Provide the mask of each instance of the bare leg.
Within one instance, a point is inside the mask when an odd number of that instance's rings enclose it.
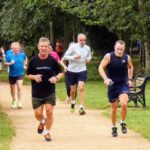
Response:
[[[16,96],[17,98],[16,93],[16,84],[10,84],[10,89],[11,95],[13,100],[16,100]]]
[[[49,130],[50,130],[53,123],[53,110],[54,106],[50,104],[45,104],[46,112],[46,129]]]
[[[43,105],[35,109],[34,110],[35,118],[39,121],[41,122],[44,117],[43,114],[44,105]]]
[[[120,122],[122,133],[125,134],[127,133],[127,130],[125,122],[126,117],[127,113],[127,109],[128,99],[128,95],[125,93],[124,93],[119,96],[119,97],[121,105],[121,121]]]
[[[72,102],[75,98],[76,92],[76,85],[71,85],[71,89],[70,94]]]
[[[125,120],[127,113],[127,109],[128,99],[128,95],[125,93],[124,93],[120,95],[119,98],[121,106],[121,117],[122,121],[126,121]]]
[[[78,83],[78,87],[79,97],[80,105],[83,105],[84,103],[84,82],[80,81]]]
[[[72,85],[71,88],[70,94],[71,98],[71,107],[70,111],[73,113],[75,110],[75,106],[76,100],[75,102],[76,94],[76,85]]]
[[[114,101],[116,102],[111,103],[111,115],[112,125],[115,126],[116,126],[116,119],[117,111],[118,101]]]
[[[14,84],[10,84],[10,88],[12,99],[11,108],[17,108],[17,88],[16,83]]]
[[[22,93],[22,88],[23,80],[17,80],[16,85],[17,83],[17,91],[18,91],[17,95],[18,97],[18,101],[21,101]]]

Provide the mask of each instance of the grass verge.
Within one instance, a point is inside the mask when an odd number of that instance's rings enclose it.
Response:
[[[10,148],[11,141],[13,136],[15,136],[15,128],[13,127],[11,122],[6,114],[2,111],[2,107],[0,107],[0,150],[9,150]]]

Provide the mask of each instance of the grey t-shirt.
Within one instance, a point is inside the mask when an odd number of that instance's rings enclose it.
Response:
[[[67,68],[67,70],[71,72],[79,72],[86,71],[87,67],[86,69],[86,62],[91,60],[91,52],[90,47],[86,45],[82,46],[78,43],[71,45],[66,52],[64,56],[63,55],[64,60],[69,60],[68,70]],[[75,54],[76,55],[80,55],[81,57],[81,58],[77,60],[78,59],[74,59]]]

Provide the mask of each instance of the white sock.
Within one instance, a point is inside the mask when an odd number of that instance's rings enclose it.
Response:
[[[49,131],[51,130],[46,129],[43,131],[43,135],[45,135],[51,132]]]
[[[125,121],[120,120],[120,124],[125,123]]]
[[[41,121],[42,124],[45,124],[46,122],[45,118],[44,117]]]
[[[83,105],[80,105],[80,109],[83,108]]]
[[[72,100],[71,103],[74,104],[76,103],[76,100]]]

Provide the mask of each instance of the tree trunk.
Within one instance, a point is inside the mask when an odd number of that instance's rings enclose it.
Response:
[[[70,41],[69,34],[70,30],[69,29],[69,25],[70,25],[67,17],[64,17],[64,50],[67,50],[68,49],[68,45]]]
[[[129,31],[120,31],[122,32],[118,32],[118,34],[117,34],[120,40],[124,40],[125,41],[126,49],[126,53],[130,54],[130,36],[128,32]]]
[[[144,42],[142,41],[140,41],[140,67],[145,68],[145,60],[146,62],[145,55],[145,49]]]
[[[146,72],[150,71],[150,42],[145,42],[144,46],[145,48],[145,54],[146,58],[145,56],[146,59],[145,64],[145,68]]]
[[[49,22],[50,34],[50,41],[52,45],[54,45],[54,41],[53,30],[53,22],[51,21]]]

